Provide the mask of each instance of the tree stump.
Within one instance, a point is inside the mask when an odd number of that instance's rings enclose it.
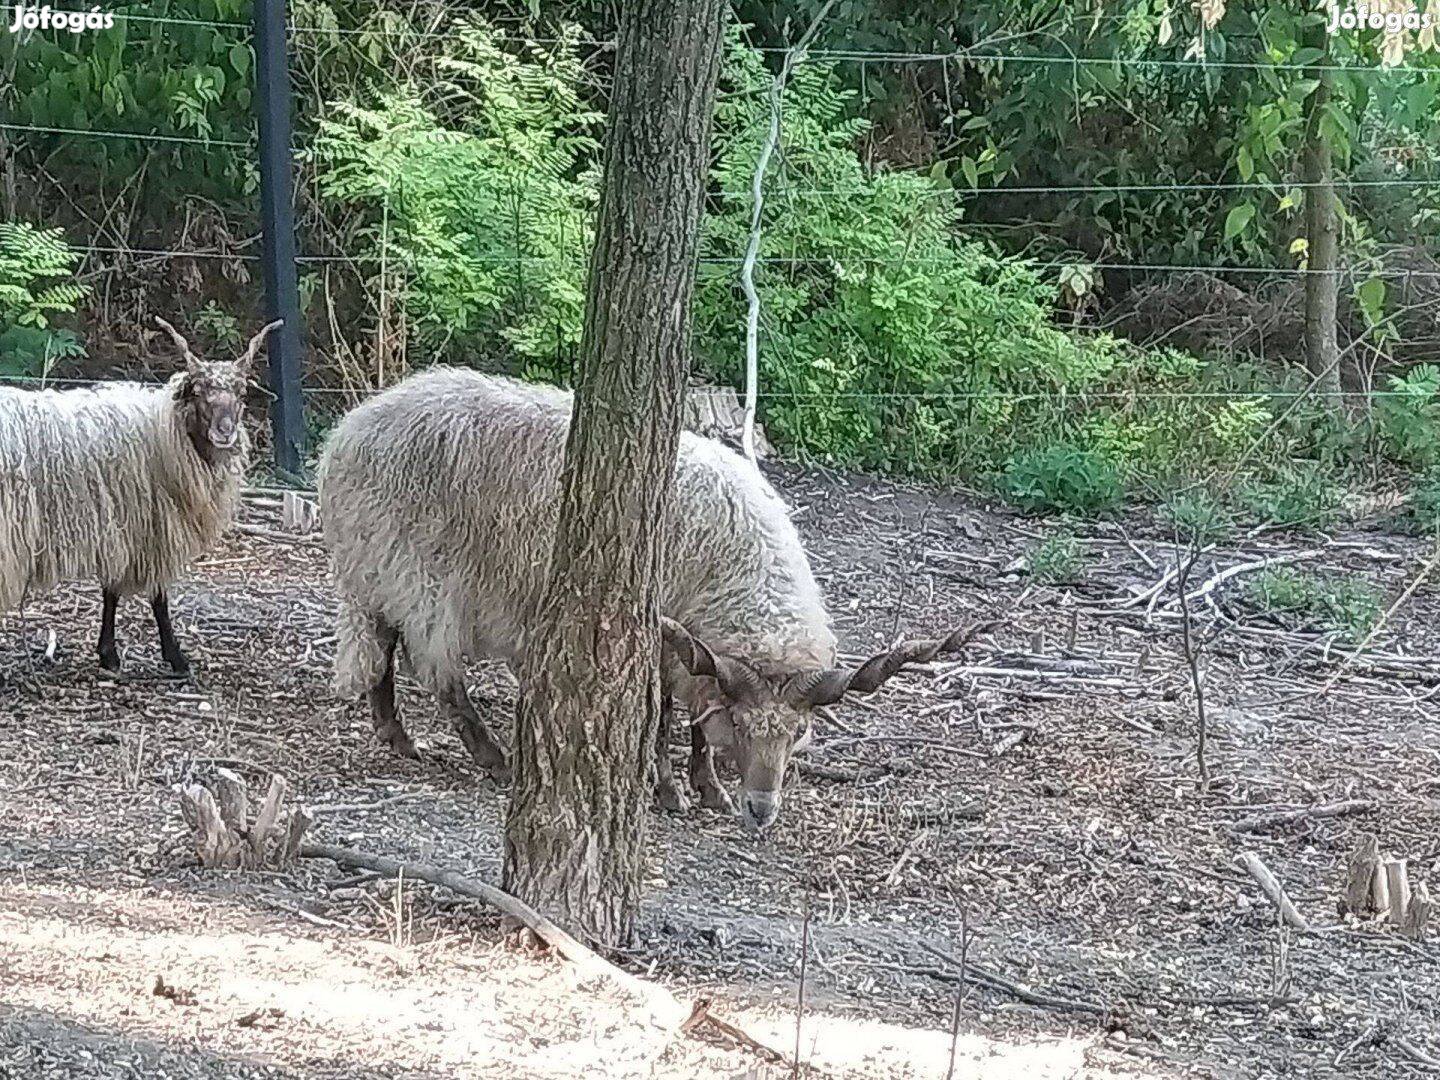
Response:
[[[1376,903],[1381,898],[1376,895],[1375,877],[1380,864],[1379,841],[1374,834],[1365,834],[1349,857],[1345,906],[1349,912],[1360,915],[1376,910]]]
[[[185,785],[179,791],[181,811],[192,832],[198,859],[203,867],[214,869],[282,869],[295,864],[305,832],[314,819],[303,807],[284,808],[287,786],[282,777],[272,775],[268,789],[252,820],[249,813],[250,799],[245,781],[230,769],[219,769],[212,790],[200,784]]]
[[[1427,931],[1433,908],[1428,889],[1424,882],[1411,883],[1408,874],[1408,861],[1380,852],[1377,836],[1365,834],[1349,857],[1345,903],[1346,910],[1358,916],[1382,915],[1390,925],[1409,937],[1421,940]]]
[[[285,491],[282,495],[282,528],[289,532],[304,534],[314,531],[317,515],[317,503],[292,491]]]

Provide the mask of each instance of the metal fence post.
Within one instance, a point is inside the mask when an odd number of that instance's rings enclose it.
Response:
[[[253,14],[256,61],[256,105],[259,136],[263,240],[262,259],[269,320],[282,319],[285,325],[269,339],[269,381],[274,398],[271,411],[276,472],[294,481],[301,477],[305,431],[301,389],[302,335],[296,262],[292,164],[291,88],[286,37],[286,0],[254,0]]]

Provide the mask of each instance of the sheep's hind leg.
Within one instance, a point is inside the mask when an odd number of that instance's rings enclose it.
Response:
[[[177,675],[189,675],[190,667],[187,657],[181,649],[173,629],[170,614],[167,593],[162,589],[157,591],[152,601],[152,608],[159,635],[163,657]]]
[[[689,764],[689,777],[691,786],[700,796],[702,807],[734,813],[734,805],[721,786],[714,770],[713,752],[707,745],[703,731],[699,725],[691,724],[691,756]]]
[[[382,621],[379,624],[379,635],[385,656],[385,669],[381,679],[368,693],[374,731],[397,755],[418,760],[419,754],[398,717],[395,698],[395,653],[399,638],[398,628]]]
[[[493,736],[485,719],[476,708],[460,679],[456,678],[442,686],[437,696],[440,707],[452,723],[474,760],[499,783],[508,783],[513,776],[505,752]],[[490,710],[489,704],[485,703],[487,714]]]
[[[660,808],[672,812],[684,812],[688,807],[686,798],[676,782],[668,751],[673,720],[674,703],[671,694],[662,694],[656,738],[656,778],[655,795]]]
[[[119,672],[121,665],[120,658],[115,643],[115,622],[118,594],[110,589],[102,587],[102,621],[98,645],[99,662],[102,668],[112,672]]]

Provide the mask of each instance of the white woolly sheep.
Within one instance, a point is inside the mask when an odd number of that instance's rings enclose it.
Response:
[[[327,441],[320,467],[320,510],[340,601],[335,688],[342,697],[368,693],[375,730],[398,754],[417,756],[394,707],[394,652],[401,641],[415,673],[437,696],[477,763],[503,778],[509,772],[504,753],[465,691],[465,664],[474,658],[502,659],[514,669],[523,652],[527,623],[544,585],[556,530],[560,477],[571,410],[568,392],[463,370],[436,368],[415,376],[360,405],[339,422]],[[811,709],[837,701],[848,689],[869,692],[908,662],[960,646],[963,637],[898,646],[853,669],[836,668],[836,641],[804,550],[783,502],[755,467],[719,442],[682,433],[667,538],[667,572],[661,606],[667,657],[661,671],[664,696],[657,754],[662,805],[682,806],[666,753],[672,694],[682,697],[692,716],[691,783],[708,807],[730,807],[713,771],[710,747],[730,752],[742,777],[744,818],[758,828],[775,820],[785,769],[798,739],[808,738]]]
[[[241,423],[248,373],[263,342],[278,321],[259,331],[237,361],[202,362],[168,321],[155,319],[182,351],[187,367],[161,386],[120,383],[65,391],[0,388],[0,610],[8,610],[67,579],[98,578],[103,590],[103,608],[98,650],[101,666],[113,671],[121,666],[113,637],[118,598],[137,593],[150,598],[164,657],[176,673],[185,674],[190,666],[172,631],[166,590],[192,560],[214,543],[233,516],[248,457],[248,440]]]

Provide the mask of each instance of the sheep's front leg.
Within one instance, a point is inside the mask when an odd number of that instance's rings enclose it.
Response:
[[[683,812],[688,808],[686,797],[677,785],[669,755],[670,736],[673,722],[674,702],[670,694],[662,693],[656,738],[656,799],[662,809],[672,812]]]
[[[181,649],[173,629],[170,614],[167,593],[162,589],[157,591],[152,601],[152,609],[158,630],[163,657],[177,675],[187,675],[191,669],[187,658]]]
[[[734,805],[721,786],[714,771],[713,752],[707,744],[701,725],[691,724],[691,756],[689,764],[689,778],[691,786],[700,796],[700,802],[703,807],[734,813]]]
[[[491,733],[485,719],[476,709],[460,679],[456,678],[444,686],[437,695],[441,709],[449,718],[474,760],[499,783],[509,783],[512,774],[505,752]],[[491,710],[486,702],[486,712]]]
[[[397,715],[395,696],[395,675],[394,664],[395,652],[399,639],[399,629],[380,620],[378,631],[385,657],[385,670],[380,680],[368,693],[374,731],[397,755],[418,760],[418,752]]]
[[[118,594],[108,588],[102,588],[102,619],[98,647],[99,662],[102,668],[117,673],[121,666],[120,659],[115,643],[115,622]]]

